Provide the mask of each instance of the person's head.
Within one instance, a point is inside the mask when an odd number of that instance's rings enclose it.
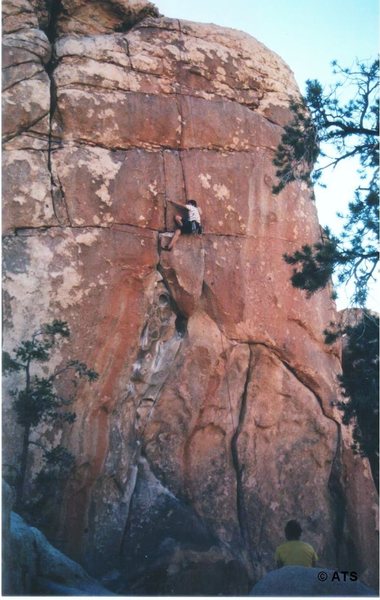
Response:
[[[301,536],[302,532],[302,529],[298,521],[294,520],[289,520],[285,527],[285,535],[287,540],[290,541],[295,540],[299,540]]]
[[[197,204],[195,200],[188,200],[187,204],[189,204],[195,207],[197,207]]]

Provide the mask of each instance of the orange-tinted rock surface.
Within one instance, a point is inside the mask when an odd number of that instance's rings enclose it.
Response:
[[[119,569],[124,592],[158,594],[246,594],[251,583],[273,566],[273,553],[288,518],[301,520],[305,539],[315,545],[323,565],[361,571],[368,583],[374,585],[377,570],[375,492],[367,463],[350,451],[350,433],[342,428],[334,403],[339,395],[340,348],[325,346],[322,331],[337,316],[328,289],[308,299],[291,285],[283,254],[319,239],[320,229],[310,191],[294,183],[278,196],[272,194],[275,173],[273,155],[289,116],[289,96],[299,94],[291,71],[280,58],[245,33],[157,16],[150,2],[125,0],[63,1],[60,10],[49,14],[39,1],[4,2],[5,85],[4,250],[6,349],[11,349],[52,317],[68,320],[72,341],[55,350],[54,365],[74,354],[100,373],[96,385],[80,387],[75,406],[77,421],[62,438],[76,458],[76,474],[68,483],[55,525],[63,549],[97,576]],[[172,203],[196,199],[203,213],[203,236],[182,237],[171,254],[162,250],[178,210]],[[5,462],[15,462],[21,439],[8,402],[5,407]]]

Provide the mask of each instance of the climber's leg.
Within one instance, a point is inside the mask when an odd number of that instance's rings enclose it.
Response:
[[[169,245],[168,246],[168,250],[170,250],[174,247],[178,240],[181,234],[181,229],[177,228],[179,229],[176,229],[175,233]]]

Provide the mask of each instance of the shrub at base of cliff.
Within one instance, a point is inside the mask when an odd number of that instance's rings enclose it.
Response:
[[[377,315],[372,314],[368,311],[363,311],[361,320],[354,326],[346,326],[345,331],[348,342],[344,345],[343,358],[343,374],[340,378],[341,384],[346,401],[339,404],[339,408],[343,411],[343,421],[345,425],[353,423],[354,452],[368,458],[377,490],[379,489],[379,356],[378,352],[379,332],[379,319]]]
[[[56,428],[62,428],[65,423],[72,424],[77,416],[65,408],[73,403],[74,397],[62,397],[56,387],[69,372],[74,373],[73,387],[76,388],[78,379],[84,378],[91,382],[97,378],[98,374],[77,360],[70,360],[47,376],[42,377],[34,371],[37,365],[50,362],[52,350],[56,344],[58,338],[69,338],[70,332],[66,322],[55,319],[52,323],[43,325],[33,333],[30,339],[22,341],[12,356],[8,352],[3,352],[3,370],[6,375],[19,374],[18,386],[10,391],[17,422],[23,428],[21,452],[17,466],[12,465],[10,471],[14,475],[8,479],[14,484],[16,492],[16,510],[29,518],[35,523],[42,525],[48,521],[51,510],[56,511],[56,504],[61,495],[62,487],[74,464],[74,456],[60,444],[52,445],[44,440],[40,432],[40,427],[44,424]],[[27,480],[32,458],[39,458],[43,466],[32,481]],[[32,456],[32,447],[38,451],[37,456]]]
[[[330,327],[324,331],[326,344],[332,344],[341,336],[343,345],[342,362],[343,374],[338,376],[345,401],[336,404],[343,413],[342,421],[344,425],[353,425],[353,443],[351,447],[355,454],[368,458],[371,468],[373,479],[378,491],[379,487],[379,354],[378,350],[379,338],[379,315],[367,310],[355,309],[342,310],[340,324],[330,323]]]

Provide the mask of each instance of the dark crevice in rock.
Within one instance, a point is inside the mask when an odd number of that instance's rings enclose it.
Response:
[[[51,161],[49,165],[49,169],[51,176],[51,189],[54,213],[57,220],[60,226],[68,226],[72,227],[72,223],[69,212],[67,204],[65,198],[65,193],[61,182],[58,174],[53,175]],[[51,153],[49,153],[50,162],[51,160]]]
[[[6,23],[7,21],[16,17],[28,15],[34,16],[34,11],[30,9],[26,6],[24,6],[22,10],[16,10],[16,11],[9,14],[2,15],[3,23]]]
[[[86,60],[95,62],[103,65],[104,64],[116,66],[120,69],[125,69],[125,65],[109,58],[103,58],[105,59],[97,58],[85,54],[81,54],[80,57],[81,60]],[[78,54],[68,54],[70,53],[57,57],[57,61],[64,64],[66,59],[72,59],[76,64],[78,61]],[[130,61],[128,45],[128,40],[125,38],[123,38],[126,47],[125,49],[125,53]],[[71,85],[76,84],[81,85],[85,85],[82,81],[78,81],[66,85]],[[131,70],[135,71],[135,70],[132,64],[130,66]],[[63,85],[62,88],[67,87]],[[121,51],[120,54],[124,54]],[[117,89],[114,91],[118,91]]]
[[[341,463],[341,446],[342,442],[341,435],[341,428],[337,426],[338,437],[336,451],[332,464],[331,470],[328,482],[328,489],[331,497],[332,513],[335,517],[333,523],[334,533],[336,564],[341,567],[342,561],[341,553],[344,541],[344,529],[346,513],[346,502],[344,488],[342,484],[341,477],[342,466]]]
[[[166,168],[165,161],[165,154],[163,150],[162,155],[162,162],[164,179],[165,185],[164,206],[164,225],[165,233],[166,231],[167,233],[169,224],[168,223],[168,218],[167,214],[168,210],[168,201],[167,194],[168,184]],[[159,246],[158,249],[158,253],[160,250],[160,238],[158,241]]]
[[[5,92],[24,82],[24,81],[28,81],[35,78],[40,74],[46,72],[44,71],[46,70],[42,69],[36,71],[28,77],[23,77],[22,79],[15,81],[7,86],[4,87],[2,91]]]
[[[35,234],[35,232],[41,232],[43,233],[47,231],[51,228],[57,228],[57,226],[46,226],[32,227],[29,226],[25,227],[19,227],[15,228],[14,233],[15,236],[20,236],[24,237],[31,236]]]
[[[125,45],[125,53],[128,58],[129,62],[130,68],[132,71],[135,71],[134,65],[133,65],[130,51],[130,47],[129,42],[126,36],[122,38],[122,40]],[[117,64],[118,63],[112,61],[112,63],[110,63],[120,68],[123,65]],[[106,62],[108,62],[108,60],[104,61]],[[103,61],[99,61],[102,62],[104,62]]]
[[[128,493],[128,505],[126,509],[126,519],[123,528],[123,535],[119,551],[121,564],[125,555],[132,522],[138,517],[134,511],[134,494],[144,473],[143,462],[163,488],[168,489],[168,494],[172,493],[169,489],[160,472],[150,460],[149,450],[145,446],[144,435],[160,398],[162,390],[170,373],[181,348],[183,336],[186,332],[187,319],[178,314],[176,305],[165,282],[161,280],[157,283],[154,300],[148,312],[147,319],[141,331],[139,347],[130,380],[135,398],[134,402],[136,407],[135,426],[136,443],[131,463],[130,489]],[[170,339],[167,335],[172,327],[172,334]]]
[[[175,327],[178,334],[182,337],[184,337],[187,331],[187,326],[188,320],[185,316],[178,314],[175,323]]]
[[[58,20],[63,10],[62,0],[46,0],[47,18],[47,24],[44,29],[52,48],[50,61],[46,64],[45,69],[50,81],[50,100],[49,123],[48,150],[48,170],[50,174],[50,181],[51,197],[53,210],[59,226],[67,226],[71,224],[67,207],[65,201],[65,197],[62,185],[58,179],[58,183],[53,173],[52,158],[52,154],[61,141],[53,134],[53,120],[57,115],[57,87],[54,77],[54,73],[57,63],[57,59],[55,51],[55,43],[58,36]]]
[[[37,131],[33,131],[33,128],[28,131],[24,131],[25,135],[22,139],[26,141],[25,137],[30,138],[28,141],[32,140],[36,140],[37,142],[41,142],[43,146],[39,148],[38,146],[33,148],[33,146],[24,146],[20,144],[20,140],[17,140],[17,148],[8,148],[6,142],[4,142],[4,150],[9,150],[10,152],[13,150],[28,150],[28,152],[36,152],[40,153],[47,154],[46,144],[48,139],[48,135],[41,133]],[[12,140],[8,140],[11,142],[12,144]]]
[[[180,164],[182,173],[183,184],[185,196],[185,200],[187,201],[190,197],[188,193],[188,188],[186,180],[186,176],[184,167],[183,160],[182,152],[180,151],[178,152],[179,160]],[[181,123],[182,121],[182,116],[181,118]]]
[[[134,235],[134,231],[130,231],[127,229],[118,229],[118,227],[127,227],[127,228],[139,230],[140,234],[146,230],[154,233],[158,233],[157,230],[124,223],[115,223],[108,226],[94,225],[67,225],[45,225],[33,227],[32,226],[18,227],[14,230],[16,235],[33,235],[37,232],[44,233],[52,229],[61,229],[65,227],[68,227],[73,230],[89,230],[93,229],[101,231],[118,231],[122,233]]]
[[[325,418],[333,422],[337,429],[337,437],[335,454],[333,460],[328,483],[328,487],[332,502],[332,512],[335,517],[334,527],[335,551],[336,558],[339,563],[344,542],[345,508],[346,505],[344,487],[341,478],[342,467],[341,462],[342,439],[341,430],[341,424],[334,416],[327,414],[324,408],[322,399],[310,383],[306,382],[302,374],[289,363],[279,352],[265,344],[261,343],[256,345],[263,346],[274,353],[288,371],[307,389],[313,394],[317,401]]]
[[[210,90],[214,96],[214,102],[216,97],[220,104],[227,102],[238,105],[251,111],[255,110],[252,104],[239,100],[232,96],[218,94],[217,90]],[[202,100],[208,100],[200,94],[191,93],[191,87],[185,90],[181,89],[179,91],[167,92],[162,91],[159,95],[164,97],[181,96]],[[130,88],[117,88],[116,90],[97,84],[85,83],[83,80],[60,86],[64,89],[76,84],[84,87],[93,87],[113,91],[120,91],[131,92]],[[141,75],[148,75],[160,80],[162,76],[156,72],[145,69],[140,69],[134,66],[132,57],[128,49],[127,54],[130,60],[130,64],[131,70]],[[116,62],[109,59],[104,59],[96,58],[83,54],[81,58],[105,64],[112,64],[120,68],[125,68],[122,64]],[[269,120],[264,114],[259,113],[261,117],[267,121],[272,125],[276,126],[282,129],[281,125]],[[78,55],[65,54],[58,60],[63,60],[66,58],[78,59]],[[243,92],[248,90],[234,86],[231,90],[235,90]],[[128,45],[128,39],[124,40]],[[212,79],[207,78],[208,81],[212,81]],[[132,93],[139,93],[137,90]]]
[[[170,298],[171,306],[176,315],[175,326],[177,333],[181,338],[185,337],[187,332],[187,328],[188,318],[182,313],[173,297],[167,284],[164,270],[162,268],[160,262],[157,265],[157,270],[163,278],[163,283],[165,287]],[[160,254],[160,248],[159,251]]]
[[[13,35],[25,31],[25,26],[21,26],[14,29],[7,29],[5,33],[5,35]],[[6,27],[6,21],[7,17],[3,18],[3,28],[5,31]],[[20,15],[23,13],[19,13]]]
[[[137,441],[135,456],[133,461],[130,461],[133,463],[130,469],[130,476],[128,484],[130,486],[128,503],[125,510],[126,518],[125,522],[123,526],[123,534],[120,542],[119,553],[120,561],[122,564],[123,554],[126,546],[128,533],[130,529],[131,524],[132,510],[131,510],[133,499],[134,494],[136,490],[137,485],[139,476],[139,468],[138,464],[142,453],[141,443]]]
[[[33,127],[39,123],[51,113],[47,112],[40,116],[33,121],[34,122],[29,123],[27,127],[20,127],[14,132],[8,135],[4,135],[3,140],[4,143],[6,143],[21,135],[21,134],[29,132]]]
[[[31,59],[27,60],[24,60],[19,62],[15,62],[6,66],[4,66],[2,67],[2,71],[6,73],[7,71],[26,64],[35,64],[36,61]]]
[[[159,22],[160,24],[155,23],[153,19],[147,18],[135,26],[136,30],[140,29],[149,30],[155,30],[171,32],[171,33],[179,31],[179,19],[172,19],[168,17],[164,17],[167,20],[177,23],[177,27],[170,27],[161,25],[161,19]],[[159,17],[162,17],[160,14]]]
[[[217,303],[217,299],[214,292],[210,286],[203,280],[202,287],[202,292],[201,299],[204,300],[207,307],[206,311],[209,316],[217,325],[222,334],[230,340],[228,341],[232,341],[224,331],[222,325],[221,320],[218,314]],[[238,341],[237,339],[233,341]]]
[[[137,13],[131,12],[126,14],[116,7],[116,5],[114,9],[116,14],[120,17],[121,22],[116,28],[115,26],[114,32],[127,32],[140,23],[145,19],[151,17],[158,17],[159,13],[158,9],[153,5],[148,5],[140,9]]]
[[[248,362],[246,379],[242,396],[237,426],[231,440],[231,448],[232,460],[236,475],[237,509],[237,514],[241,536],[243,541],[246,546],[248,545],[247,517],[245,504],[244,501],[244,490],[242,480],[242,474],[244,470],[244,465],[240,464],[238,448],[238,440],[244,424],[247,406],[248,388],[250,380],[252,365],[252,353],[249,346],[249,351],[250,353]]]
[[[140,342],[131,378],[136,396],[136,414],[141,421],[136,429],[136,435],[143,447],[144,434],[160,396],[162,390],[171,372],[171,368],[180,350],[183,338],[187,330],[187,320],[179,314],[177,307],[164,281],[162,280],[156,283],[155,298],[150,307],[147,318],[140,335]],[[143,408],[143,413],[139,414],[139,408]]]
[[[46,153],[46,147],[45,149],[32,147],[28,146],[22,146],[18,145],[17,150],[22,151],[34,152],[39,153]],[[46,142],[46,137],[40,135],[36,135],[35,132],[31,131],[27,133],[30,134],[30,138],[41,141]],[[4,146],[4,150],[8,150],[12,151],[13,149],[7,147],[5,143]]]
[[[57,33],[58,19],[63,10],[62,4],[62,0],[45,0],[46,7],[48,20],[46,26],[42,28],[46,34],[52,46],[54,45],[57,38]]]
[[[307,381],[305,376],[288,361],[280,350],[263,342],[256,342],[252,345],[262,346],[274,354],[280,361],[283,365],[303,386],[311,392],[316,399],[324,416],[333,422],[340,427],[340,422],[335,418],[333,416],[326,413],[321,396],[317,392],[310,381]]]
[[[53,119],[55,115],[57,107],[57,86],[54,77],[54,70],[57,63],[54,45],[57,38],[57,34],[58,18],[62,11],[62,1],[58,0],[55,2],[48,2],[49,18],[46,34],[52,46],[52,53],[51,58],[45,68],[50,80],[50,114],[48,152],[48,167],[50,175],[50,184],[51,196],[54,213],[59,225],[66,226],[70,224],[70,220],[67,207],[65,203],[65,197],[62,185],[58,179],[58,185],[53,173],[52,158],[52,154],[58,141],[53,134]]]
[[[176,101],[178,114],[179,114],[180,122],[179,147],[182,148],[183,146],[184,122],[181,106],[178,94],[175,94]],[[183,156],[181,151],[179,151],[178,156],[182,174],[183,186],[185,195],[185,199],[187,200],[189,199],[188,190],[185,171],[183,161]]]
[[[237,153],[251,155],[251,150],[238,149],[215,146],[202,147],[198,146],[182,148],[181,146],[177,145],[174,146],[162,144],[148,143],[121,145],[116,144],[111,146],[100,142],[78,137],[69,141],[75,146],[84,146],[100,148],[110,151],[116,151],[143,150],[149,152],[161,152],[166,150],[180,153],[183,152],[195,151],[220,153],[224,155]],[[257,147],[264,151],[274,152],[275,148],[265,147]],[[57,137],[56,142],[60,141]],[[59,88],[63,89],[64,85]],[[138,92],[134,92],[136,95]]]
[[[242,234],[237,234],[239,233],[234,234],[230,233],[226,233],[208,232],[207,231],[203,233],[206,235],[206,234],[211,237],[211,236],[231,238],[241,238],[246,239],[250,237],[255,237],[253,238],[257,239],[257,236],[249,236]],[[247,342],[242,342],[245,343]]]
[[[280,128],[283,129],[283,126],[280,124],[282,123],[277,122],[269,117],[262,113],[259,114],[270,124]]]
[[[45,48],[41,46],[41,52],[37,52],[34,48],[35,48],[35,44],[29,44],[28,45],[27,40],[22,40],[22,43],[9,45],[6,47],[11,48],[16,48],[14,49],[25,51],[25,50],[34,57],[35,57],[34,60],[29,60],[25,62],[35,62],[40,63],[42,59],[41,58],[41,53],[45,53]],[[10,65],[10,67],[15,66],[17,66],[17,64],[13,65]]]

